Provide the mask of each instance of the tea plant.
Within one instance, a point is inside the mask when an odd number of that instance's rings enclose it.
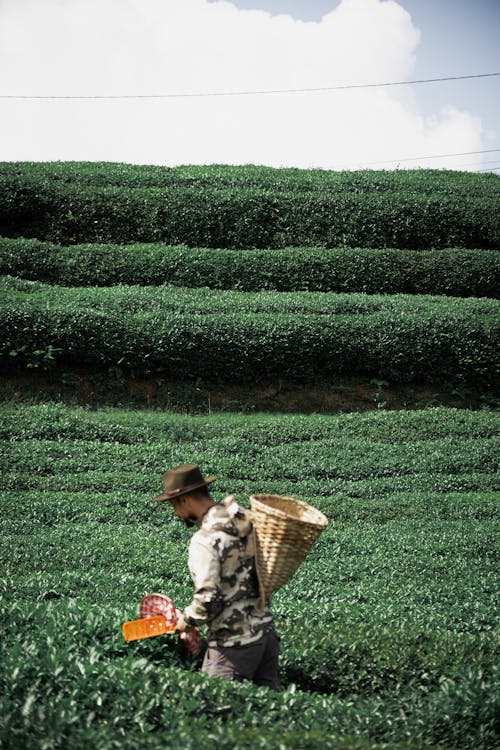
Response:
[[[0,584],[2,634],[1,649],[0,734],[3,746],[17,748],[196,748],[316,748],[319,742],[326,748],[494,748],[498,702],[496,525],[498,521],[499,422],[496,413],[442,409],[333,416],[218,415],[191,417],[158,412],[74,409],[56,403],[36,406],[3,406],[0,426],[2,475],[1,555],[5,565]],[[205,472],[216,474],[215,500],[232,491],[246,507],[253,492],[274,492],[299,496],[325,512],[331,521],[292,580],[273,596],[272,607],[282,640],[281,670],[285,691],[278,695],[250,685],[211,680],[199,672],[201,656],[192,660],[170,636],[126,644],[119,629],[122,622],[135,617],[142,594],[165,590],[181,607],[189,602],[192,591],[187,566],[188,531],[154,498],[167,466],[197,460]]]

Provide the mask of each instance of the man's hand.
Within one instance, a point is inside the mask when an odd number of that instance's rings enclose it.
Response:
[[[194,629],[193,626],[188,625],[184,617],[183,613],[179,613],[176,625],[176,630],[181,633],[185,632],[186,633],[190,632]]]

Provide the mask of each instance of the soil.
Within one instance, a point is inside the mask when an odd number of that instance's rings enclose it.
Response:
[[[296,413],[333,413],[382,409],[416,409],[431,406],[449,406],[467,408],[480,408],[488,405],[498,408],[498,399],[492,393],[481,393],[470,389],[462,389],[418,383],[390,384],[383,381],[358,378],[346,378],[328,382],[301,384],[278,380],[248,384],[193,382],[176,382],[157,377],[134,378],[114,368],[111,372],[75,371],[70,372],[20,369],[0,372],[0,401],[42,401],[53,400],[76,404],[119,406],[138,408],[149,408],[192,413],[209,413],[218,411]]]

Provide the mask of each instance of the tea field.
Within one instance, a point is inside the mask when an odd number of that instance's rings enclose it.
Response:
[[[427,170],[340,172],[214,165],[171,168],[103,163],[12,163],[0,163],[0,538],[2,566],[0,574],[0,745],[8,750],[254,750],[424,750],[491,750],[498,746],[500,699],[498,542],[500,431],[498,391],[500,354],[500,181],[496,175]],[[272,608],[281,638],[282,693],[206,677],[199,669],[203,654],[192,658],[172,635],[125,644],[120,624],[137,617],[139,601],[147,592],[164,591],[182,608],[191,601],[192,585],[186,564],[190,532],[154,499],[167,468],[191,461],[218,478],[212,493],[217,501],[231,492],[247,508],[252,493],[294,495],[322,510],[331,522],[291,581],[273,596]],[[304,413],[251,413],[255,402],[290,412],[300,403]],[[397,391],[402,410],[386,410],[385,392]],[[475,409],[438,406],[463,402]]]
[[[335,415],[176,415],[153,411],[74,408],[60,404],[4,405],[0,428],[2,468],[2,614],[0,716],[2,746],[17,748],[222,748],[353,748],[494,748],[498,726],[498,550],[500,426],[495,412],[446,409]],[[283,693],[208,678],[197,670],[201,660],[185,654],[171,636],[125,644],[120,623],[135,618],[140,597],[155,590],[169,593],[180,607],[189,603],[192,590],[187,568],[188,530],[154,499],[166,467],[188,461],[197,461],[207,474],[216,473],[215,499],[234,492],[244,506],[253,492],[273,492],[299,496],[325,512],[331,522],[293,579],[273,597],[272,607],[281,637]]]

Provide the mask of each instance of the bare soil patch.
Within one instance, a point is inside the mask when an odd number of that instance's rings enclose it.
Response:
[[[356,378],[347,378],[326,382],[299,384],[278,380],[246,384],[172,381],[157,377],[132,377],[113,367],[109,372],[96,372],[85,370],[74,372],[32,370],[6,371],[0,372],[0,401],[41,401],[54,400],[77,404],[119,406],[124,405],[140,408],[153,408],[192,413],[208,413],[215,411],[298,413],[334,413],[380,409],[417,409],[432,406],[448,406],[470,408],[480,408],[488,405],[498,407],[498,399],[494,394],[465,389],[440,387],[422,383],[390,384],[385,381]]]

